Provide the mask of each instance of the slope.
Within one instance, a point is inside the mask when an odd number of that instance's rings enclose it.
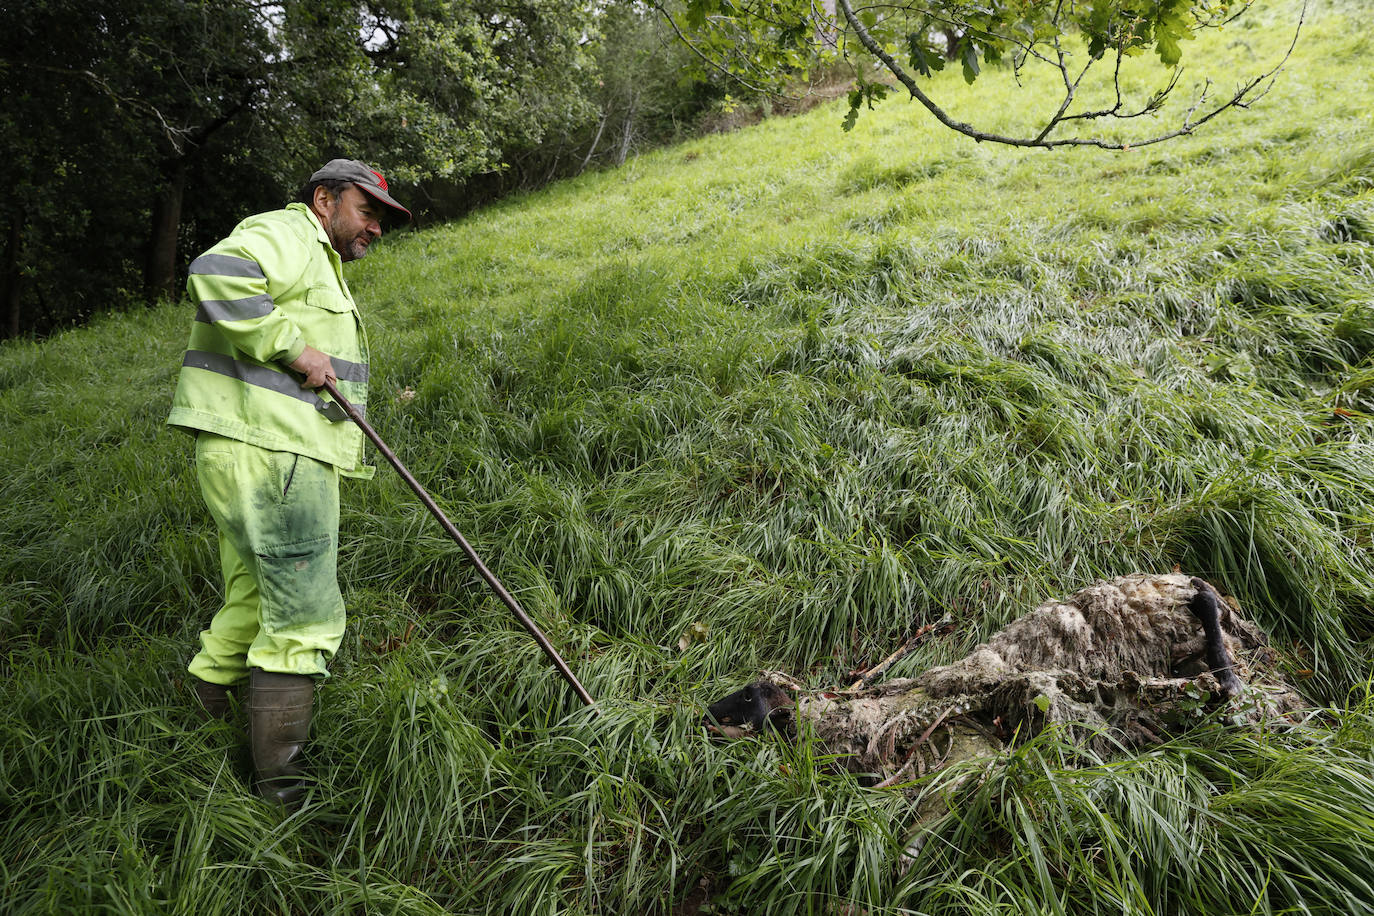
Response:
[[[352,620],[321,699],[311,766],[322,784],[313,804],[286,821],[249,799],[235,731],[198,723],[179,679],[186,654],[216,601],[214,534],[195,491],[188,440],[162,427],[188,320],[184,305],[109,317],[49,340],[0,348],[1,628],[6,679],[0,689],[0,872],[11,912],[646,912],[709,895],[717,912],[995,912],[1359,911],[1374,904],[1364,851],[1374,845],[1374,708],[1368,696],[1374,611],[1374,142],[1369,27],[1356,6],[1317,7],[1293,60],[1265,101],[1192,137],[1124,154],[1019,152],[974,146],[933,128],[914,106],[888,102],[842,135],[836,106],[662,151],[438,227],[388,239],[350,274],[375,351],[371,419],[559,646],[605,712],[591,721],[390,472],[346,490],[341,574]],[[1097,578],[1176,565],[1226,587],[1271,634],[1312,700],[1331,707],[1297,732],[1258,735],[1212,728],[1148,754],[1086,762],[1048,736],[1014,752],[934,827],[916,863],[902,863],[914,809],[906,795],[861,788],[804,745],[712,744],[694,728],[694,709],[764,667],[785,669],[819,687],[879,658],[921,624],[952,614],[961,626],[902,662],[896,676],[956,657],[1018,613]],[[1288,39],[1279,13],[1216,39],[1211,51],[1244,72],[1280,54]],[[1027,97],[1005,83],[964,90],[955,77],[945,87],[960,104],[1019,118]]]

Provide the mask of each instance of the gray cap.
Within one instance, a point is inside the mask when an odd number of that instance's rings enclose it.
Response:
[[[352,182],[362,191],[394,211],[404,215],[405,219],[410,222],[413,218],[411,213],[390,196],[387,183],[382,174],[359,160],[340,159],[331,160],[311,176],[310,182],[325,180],[340,180]]]

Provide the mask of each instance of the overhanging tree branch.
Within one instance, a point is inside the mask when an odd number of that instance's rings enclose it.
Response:
[[[660,3],[655,2],[653,6],[669,24],[679,39],[690,50],[709,68],[718,72],[752,91],[762,95],[774,94],[768,89],[750,82],[713,59],[705,53],[683,32],[670,12]]]
[[[189,129],[176,126],[170,123],[159,108],[139,98],[122,94],[113,87],[110,82],[89,69],[78,70],[24,62],[18,62],[19,67],[47,72],[62,76],[76,78],[95,88],[113,102],[116,107],[124,106],[147,115],[158,123],[160,132],[178,154],[182,151],[191,133]]]
[[[1065,121],[1135,117],[1157,110],[1178,82],[1180,71],[1176,68],[1170,83],[1152,97],[1141,110],[1129,115],[1121,115],[1120,62],[1127,36],[1120,35],[1113,81],[1117,96],[1117,104],[1109,109],[1067,114],[1078,86],[1095,60],[1090,62],[1076,78],[1070,78],[1065,57],[1055,37],[1056,60],[1049,62],[1060,71],[1065,84],[1065,98],[1056,112],[1035,136],[1017,137],[986,131],[951,117],[923,90],[912,75],[874,39],[855,12],[849,0],[836,0],[840,11],[859,43],[905,87],[913,98],[919,102],[946,127],[980,142],[985,141],[1020,147],[1047,148],[1082,146],[1119,150],[1154,144],[1189,133],[1226,110],[1247,107],[1273,87],[1273,79],[1289,58],[1296,45],[1306,14],[1305,0],[1290,45],[1280,61],[1268,70],[1243,84],[1226,100],[1210,108],[1199,118],[1194,115],[1207,104],[1212,83],[1209,79],[1177,128],[1154,135],[1132,140],[1112,140],[1101,137],[1055,137],[1054,133]]]

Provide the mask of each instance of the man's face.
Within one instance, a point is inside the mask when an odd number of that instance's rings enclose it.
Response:
[[[369,245],[382,234],[381,221],[385,213],[385,207],[351,184],[333,199],[325,189],[317,187],[314,198],[315,208],[332,246],[345,262],[362,258],[366,255]]]

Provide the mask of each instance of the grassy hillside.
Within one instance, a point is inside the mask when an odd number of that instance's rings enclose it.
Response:
[[[443,226],[388,239],[348,275],[367,316],[375,365],[369,417],[568,658],[604,713],[592,721],[392,472],[345,487],[341,572],[351,623],[320,700],[310,767],[321,783],[308,807],[288,819],[252,799],[238,731],[197,721],[182,669],[217,600],[214,531],[194,485],[189,439],[162,426],[192,313],[184,304],[115,317],[43,342],[0,345],[0,882],[4,912],[219,913],[663,913],[708,899],[715,913],[1064,912],[1356,912],[1374,909],[1368,850],[1374,847],[1374,556],[1374,29],[1358,6],[1320,5],[1272,93],[1193,137],[1123,153],[1033,153],[979,146],[940,129],[916,106],[890,101],[842,135],[839,106],[658,152]],[[1271,634],[1295,680],[1323,712],[1301,729],[1265,735],[1211,728],[1144,754],[1084,761],[1048,735],[1011,753],[931,826],[911,863],[913,801],[901,793],[860,788],[805,744],[710,743],[694,725],[701,704],[770,667],[822,686],[879,659],[921,624],[952,614],[960,626],[899,664],[898,677],[958,656],[1023,610],[1100,578],[1179,566],[1230,591]],[[1189,47],[1247,74],[1283,53],[1282,10]],[[952,73],[940,83],[957,116],[1016,119],[1035,92],[987,78],[970,90]]]

